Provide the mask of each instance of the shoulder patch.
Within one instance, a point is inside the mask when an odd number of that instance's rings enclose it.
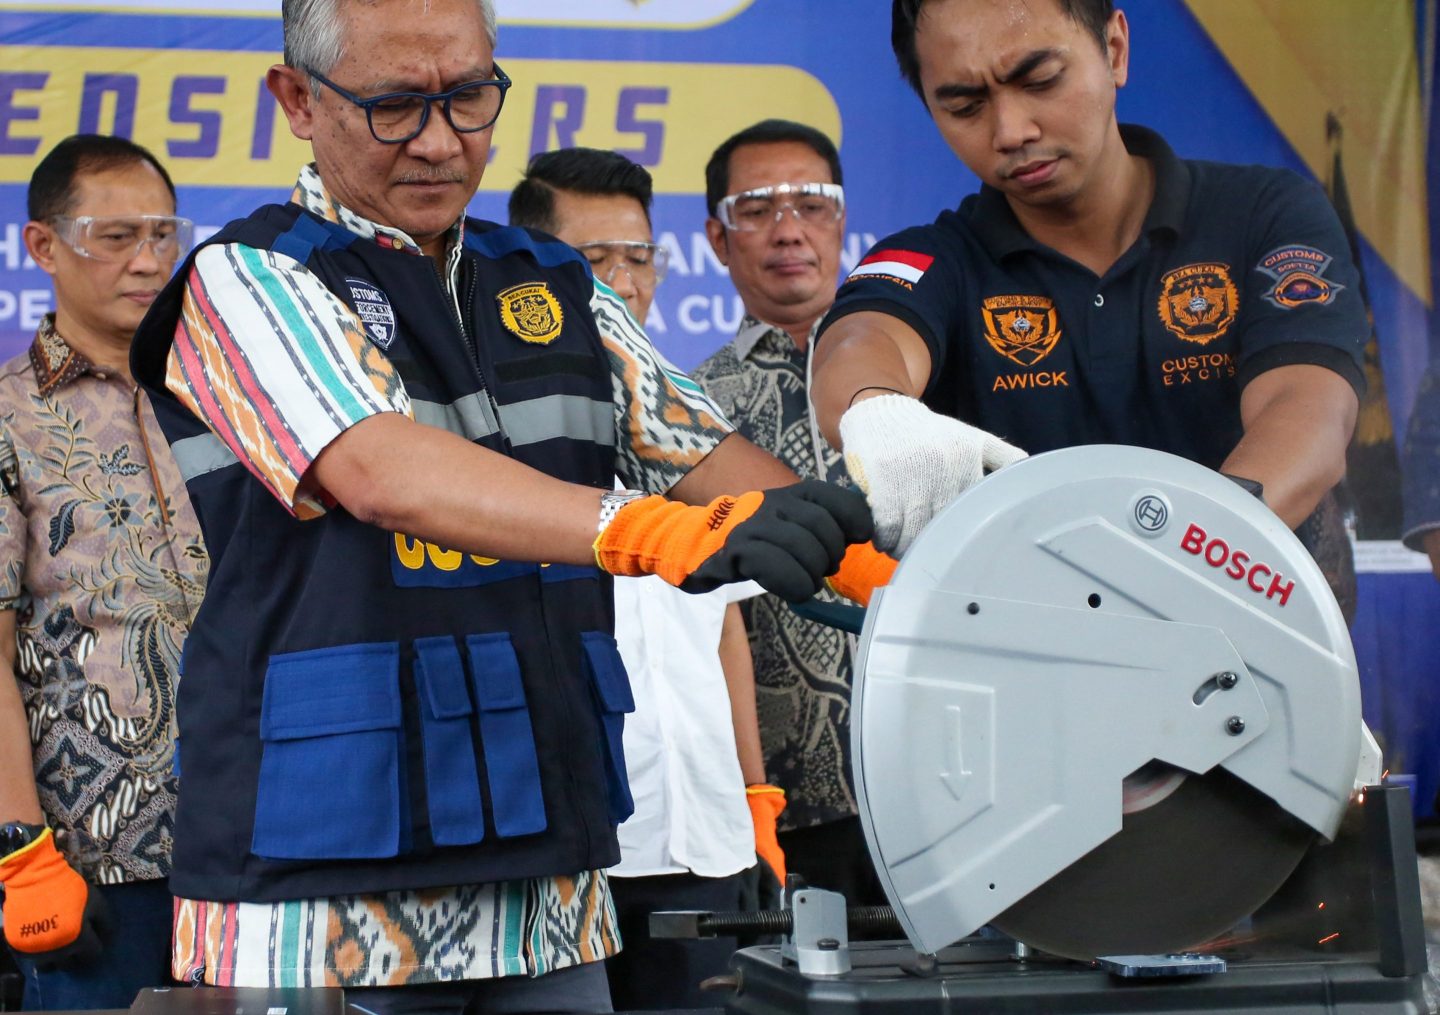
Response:
[[[564,318],[561,305],[545,282],[537,281],[513,286],[499,292],[496,297],[502,322],[507,329],[523,341],[533,344],[547,345],[560,335]]]
[[[1216,262],[1199,262],[1175,269],[1162,276],[1157,309],[1162,322],[1169,331],[1184,341],[1205,345],[1223,336],[1234,322],[1239,310],[1239,294],[1227,264]]]
[[[1049,355],[1057,345],[1062,334],[1053,300],[1045,296],[1003,295],[983,299],[982,308],[986,339],[994,351],[1021,366],[1032,367]]]
[[[395,337],[396,323],[393,308],[387,294],[372,282],[347,276],[345,282],[350,291],[357,312],[371,340],[383,350],[387,350]]]
[[[1264,298],[1279,309],[1292,309],[1305,303],[1330,304],[1338,292],[1347,288],[1326,278],[1325,273],[1334,257],[1315,248],[1303,245],[1281,246],[1266,254],[1256,266],[1256,270],[1276,280]]]
[[[934,263],[935,258],[927,254],[897,249],[874,250],[865,257],[847,277],[846,281],[867,277],[879,277],[896,283],[908,288],[919,282]]]

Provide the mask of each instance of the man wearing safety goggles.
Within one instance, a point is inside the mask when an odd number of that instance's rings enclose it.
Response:
[[[704,362],[693,374],[745,437],[780,458],[800,475],[848,484],[849,478],[837,452],[823,440],[810,415],[807,387],[813,335],[834,299],[845,227],[845,205],[839,156],[832,141],[813,127],[767,119],[736,134],[717,147],[706,168],[707,235],[718,258],[726,264],[746,312],[735,339]],[[784,790],[788,803],[777,824],[788,868],[816,886],[839,891],[855,904],[885,903],[860,831],[849,762],[848,699],[854,661],[846,634],[802,618],[769,594],[742,603],[762,706],[759,717],[767,781]]]
[[[30,183],[24,239],[31,258],[54,280],[55,304],[28,351],[0,368],[0,724],[0,883],[4,890],[4,931],[25,976],[25,1008],[78,1009],[126,1007],[141,988],[169,982],[171,834],[176,797],[173,702],[178,680],[180,648],[203,591],[209,564],[180,474],[146,399],[131,380],[128,356],[135,330],[191,240],[191,222],[177,216],[171,179],[151,153],[121,138],[79,134],[63,141],[39,162]]]

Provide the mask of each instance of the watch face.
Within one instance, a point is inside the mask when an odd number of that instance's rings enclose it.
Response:
[[[43,833],[45,826],[12,822],[0,826],[0,857],[4,857],[30,844]]]

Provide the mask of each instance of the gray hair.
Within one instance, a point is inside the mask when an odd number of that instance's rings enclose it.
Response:
[[[284,61],[287,66],[302,69],[307,67],[327,75],[345,54],[340,5],[345,0],[282,0],[282,17],[284,40]],[[494,48],[497,33],[494,0],[474,0],[480,9],[488,41]],[[312,81],[311,88],[318,94],[320,83]]]

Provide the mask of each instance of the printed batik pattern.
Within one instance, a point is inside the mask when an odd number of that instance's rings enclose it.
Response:
[[[767,779],[787,792],[787,806],[777,824],[783,831],[850,817],[858,812],[850,767],[850,700],[854,659],[849,636],[833,628],[802,619],[780,598],[767,594],[741,602],[754,663],[758,718]],[[840,454],[820,439],[824,468],[817,460],[805,384],[805,355],[786,333],[747,316],[736,339],[705,361],[692,375],[743,437],[772,453],[802,477],[817,477],[850,485]],[[824,589],[819,598],[842,603],[846,601]]]
[[[622,299],[598,280],[590,306],[611,363],[617,427],[617,472],[629,487],[663,494],[695,467],[734,429],[717,406],[696,383],[667,361],[657,350],[629,312]]]
[[[168,876],[176,784],[172,772],[175,727],[174,702],[181,646],[202,596],[209,563],[177,469],[168,455],[155,459],[153,476],[140,426],[146,427],[152,447],[164,444],[148,406],[122,378],[104,374],[64,343],[47,318],[29,353],[0,368],[0,540],[0,607],[16,610],[16,676],[26,710],[37,791],[58,845],[72,865],[93,882],[113,884]]]
[[[580,875],[474,886],[266,904],[178,901],[172,974],[181,981],[222,985],[375,987],[512,976],[534,976],[605,958],[619,950],[619,938],[603,871]]]

